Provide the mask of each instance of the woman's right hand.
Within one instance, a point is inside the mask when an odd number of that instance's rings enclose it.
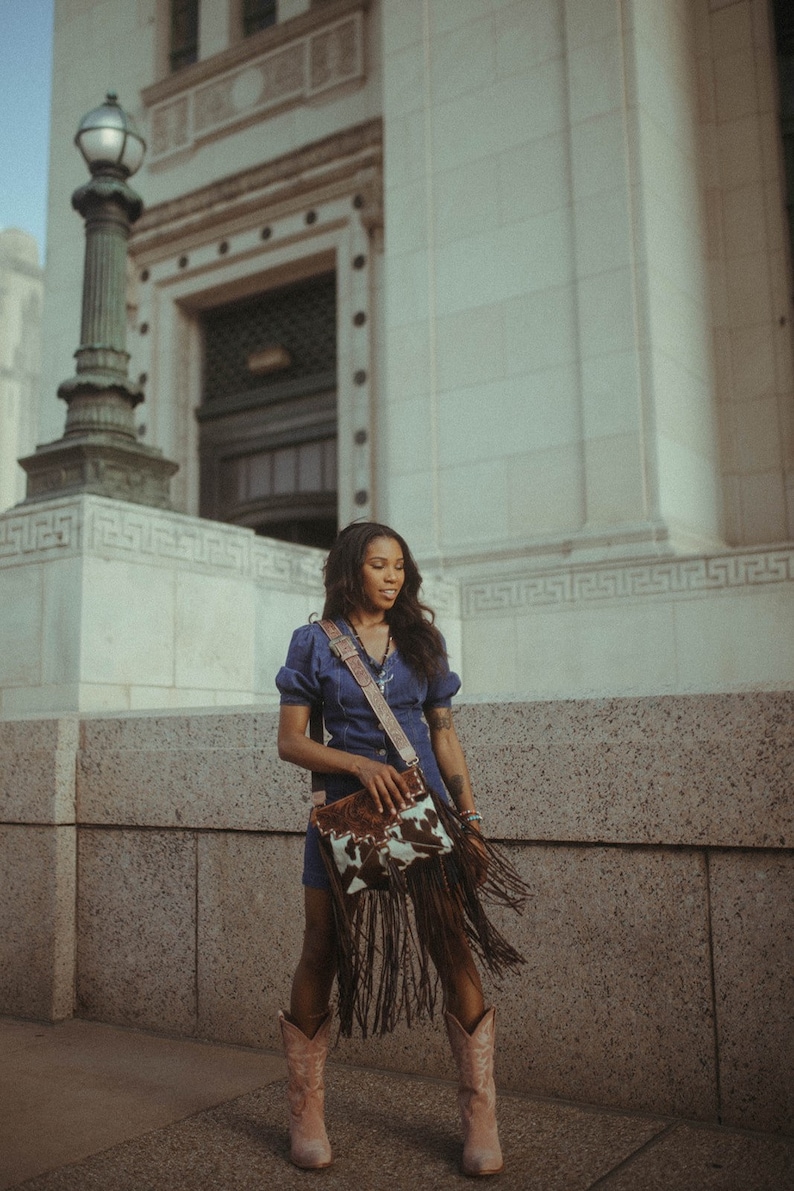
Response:
[[[372,798],[377,810],[381,813],[391,814],[403,809],[408,805],[406,798],[407,790],[401,775],[393,766],[362,757],[355,757],[355,773]]]

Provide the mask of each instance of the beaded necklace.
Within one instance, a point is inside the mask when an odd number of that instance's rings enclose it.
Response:
[[[384,697],[386,684],[391,680],[391,676],[386,677],[386,665],[392,641],[390,629],[388,632],[386,646],[382,659],[379,664],[369,653],[354,626],[349,624],[352,633],[366,661],[375,674],[376,684]]]

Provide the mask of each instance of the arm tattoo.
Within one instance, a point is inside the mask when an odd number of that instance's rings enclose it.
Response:
[[[446,779],[446,785],[456,804],[463,791],[464,785],[464,779],[462,775],[454,775]]]
[[[430,710],[427,716],[428,724],[431,729],[435,731],[447,729],[451,729],[453,726],[452,714],[451,710],[444,708]]]

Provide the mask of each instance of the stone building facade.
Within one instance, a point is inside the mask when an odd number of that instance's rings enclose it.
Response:
[[[41,352],[41,328],[44,281],[36,240],[22,229],[0,229],[0,513],[16,504],[24,495],[24,473],[17,463],[18,458],[29,453],[35,446],[38,423]]]
[[[765,0],[323,0],[56,0],[48,266],[39,442],[61,436],[64,412],[54,396],[78,342],[82,231],[67,198],[86,178],[72,139],[79,120],[111,86],[145,131],[149,156],[134,181],[147,206],[131,237],[127,301],[132,378],[146,385],[139,437],[178,463],[171,511],[84,494],[31,501],[0,515],[0,938],[0,1012],[52,1019],[71,1014],[248,1045],[271,1046],[303,929],[296,885],[309,782],[277,758],[274,676],[294,627],[320,607],[322,549],[336,525],[362,515],[392,522],[415,548],[464,688],[458,723],[489,832],[510,848],[533,893],[518,934],[529,964],[499,995],[504,1086],[750,1128],[790,1131],[792,685],[794,681],[791,277],[775,20],[788,7]],[[377,1062],[449,1075],[438,1033],[426,1027],[387,1040]],[[348,1062],[374,1061],[356,1041],[339,1051]]]
[[[468,697],[620,695],[789,687],[794,676],[791,278],[773,5],[765,0],[398,0],[281,0],[278,5],[57,0],[41,442],[60,436],[64,410],[53,396],[77,344],[81,230],[67,197],[85,175],[72,141],[77,122],[111,84],[146,133],[149,154],[135,182],[147,205],[131,240],[128,304],[132,376],[146,381],[139,435],[180,465],[171,486],[176,516],[92,504],[45,514],[20,511],[0,556],[15,573],[58,533],[64,562],[78,535],[99,558],[78,627],[85,656],[48,677],[3,674],[4,710],[186,705],[273,698],[269,675],[288,634],[260,580],[279,565],[241,561],[271,551],[272,536],[311,550],[356,515],[387,520],[405,533],[428,576],[443,587],[443,618]],[[152,641],[126,673],[107,665],[108,637],[91,640],[107,550],[126,556],[125,590],[136,592],[125,634],[148,622]],[[211,605],[205,631],[238,620],[237,655],[272,640],[256,675],[219,675],[219,664],[179,666],[184,619]],[[215,586],[178,600],[194,563]],[[42,601],[64,603],[42,576]],[[36,629],[15,623],[14,641]]]

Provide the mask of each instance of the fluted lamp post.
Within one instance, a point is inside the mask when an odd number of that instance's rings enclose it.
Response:
[[[137,441],[133,410],[143,399],[142,387],[129,381],[126,345],[126,281],[127,244],[131,226],[142,213],[142,200],[126,181],[142,164],[146,143],[112,91],[101,106],[86,114],[74,139],[91,172],[91,180],[74,192],[71,203],[85,221],[85,255],[82,302],[81,341],[76,353],[76,375],[59,385],[58,394],[68,405],[64,434],[58,441],[38,446],[34,454],[19,461],[28,476],[25,503],[65,495],[88,493],[164,508],[170,508],[169,482],[178,465],[164,458],[162,452]]]

